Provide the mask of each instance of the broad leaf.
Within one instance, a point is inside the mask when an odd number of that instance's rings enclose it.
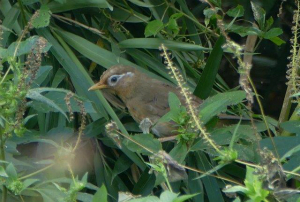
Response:
[[[34,51],[34,47],[36,47],[37,46],[40,39],[40,37],[38,36],[32,36],[24,41],[18,42],[14,42],[7,48],[9,49],[4,49],[0,47],[0,58],[4,58],[16,56],[19,56],[30,53],[32,51]],[[44,53],[48,51],[50,49],[51,45],[48,41],[46,44],[46,45],[42,51]],[[45,40],[44,38],[43,40]]]
[[[262,29],[263,30],[265,26],[265,17],[266,13],[264,9],[260,7],[257,3],[255,3],[252,1],[251,0],[251,5],[254,17],[254,18],[259,25],[260,29]]]
[[[237,104],[243,101],[244,100],[246,95],[244,91],[234,91],[232,92],[220,93],[216,95],[205,100],[201,105],[199,109],[200,111],[199,115],[201,120],[204,124],[208,122],[212,117],[217,115],[222,112],[226,111],[226,110],[228,106]]]
[[[33,18],[31,22],[33,27],[36,28],[41,28],[45,27],[49,25],[50,21],[51,14],[49,9],[48,6],[44,5],[42,5],[40,9],[37,11],[35,12],[39,12],[38,13],[35,18]]]
[[[133,141],[126,139],[125,138],[124,143],[131,151],[144,154],[147,155],[152,155],[155,153],[156,153],[162,149],[161,143],[160,143],[158,139],[154,138],[153,135],[149,134],[138,134],[130,137],[134,140]]]
[[[160,20],[154,20],[150,22],[149,22],[146,27],[145,30],[145,34],[144,32],[145,37],[154,36],[161,31],[164,27],[163,22]]]
[[[108,196],[106,188],[103,184],[98,190],[94,196],[92,200],[92,202],[101,202],[99,201],[103,202],[107,202],[107,196]]]
[[[230,16],[235,18],[236,17],[242,17],[244,14],[244,10],[243,6],[239,5],[238,6],[227,11],[226,14]]]

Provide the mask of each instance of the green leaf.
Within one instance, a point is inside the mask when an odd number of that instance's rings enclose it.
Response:
[[[300,121],[296,120],[291,120],[293,121],[287,121],[280,124],[280,127],[287,131],[291,133],[295,133],[299,135],[300,135]]]
[[[199,97],[203,99],[205,99],[209,96],[214,84],[218,71],[222,57],[223,53],[222,45],[223,45],[225,41],[225,37],[221,36],[220,36],[215,45],[207,61],[206,65],[194,91],[194,94]]]
[[[79,192],[78,191],[77,198],[76,197],[77,201],[86,202],[91,202],[93,198],[93,195],[91,194]]]
[[[127,202],[162,202],[160,199],[155,196],[148,196],[147,197],[139,198],[130,200]]]
[[[5,170],[1,165],[0,168],[0,176],[3,177],[8,177],[8,176]]]
[[[5,26],[6,28],[12,30],[13,28],[15,32],[20,36],[22,31],[19,24],[18,23],[18,18],[21,10],[15,7],[11,7],[8,11],[8,9],[7,7],[5,18],[2,23],[2,26]],[[0,44],[2,44],[2,47],[6,47],[8,46],[8,42],[9,36],[13,33],[9,31],[6,31],[4,28],[3,32],[4,31],[1,36],[2,40],[1,39]],[[3,3],[1,6],[2,10],[1,8],[2,13],[5,9],[2,7],[4,7]],[[7,3],[10,5],[10,4],[8,1]],[[5,1],[0,1],[3,2]]]
[[[172,19],[177,20],[183,16],[183,13],[174,13],[176,14],[172,14],[170,17],[170,19]]]
[[[67,3],[65,2],[68,0],[53,0],[55,1],[61,4]]]
[[[164,27],[163,22],[160,20],[154,20],[148,23],[147,24],[146,28],[145,29],[145,37],[154,36],[161,31]]]
[[[197,195],[199,194],[190,194],[188,195],[183,195],[176,198],[173,202],[182,202],[187,201],[187,200],[192,198]]]
[[[33,184],[39,181],[39,179],[26,179],[23,183],[23,189],[21,190],[24,190]]]
[[[175,111],[179,111],[180,109],[181,103],[179,99],[175,93],[171,92],[170,91],[168,97],[168,101],[170,108],[170,110]]]
[[[201,179],[197,180],[192,180],[195,178],[199,176],[199,174],[195,172],[188,172],[188,174],[187,189],[188,189],[190,194],[194,194],[198,193],[200,194],[196,195],[192,201],[197,202],[204,202],[204,197],[205,193]],[[187,166],[195,168],[196,166],[196,164],[195,155],[191,155],[192,153],[188,156],[187,161]]]
[[[47,5],[42,5],[40,9],[36,12],[38,12],[38,15],[34,18],[33,18],[31,22],[33,27],[36,28],[42,28],[48,26],[50,22],[51,13]]]
[[[250,1],[251,3],[251,7],[253,12],[254,18],[259,25],[259,27],[262,31],[265,27],[265,17],[266,13],[264,9],[262,8],[257,4],[252,1]]]
[[[108,8],[111,10],[114,8],[105,0],[65,0],[65,1],[62,5],[62,2],[52,1],[51,2],[47,4],[50,9],[53,13],[56,13],[68,11],[81,8],[93,7],[102,8]]]
[[[125,11],[122,9],[118,8],[114,8],[114,12],[111,13],[112,18],[115,20],[123,22],[131,23],[135,23],[148,22],[150,19],[151,18],[144,15],[133,10],[130,11],[132,12]]]
[[[179,28],[176,20],[171,18],[170,18],[168,23],[167,26],[167,27],[171,32],[174,37],[178,35],[179,31]]]
[[[234,141],[236,142],[241,139],[248,140],[246,141],[254,142],[257,140],[255,136],[253,136],[253,130],[252,126],[248,125],[241,125],[237,128],[237,124],[233,125],[220,128],[217,128],[212,131],[211,132],[211,138],[219,145],[229,145],[233,136],[234,132],[236,132],[235,140]],[[199,139],[201,140],[196,141],[194,145],[191,147],[191,151],[203,150],[204,149],[210,148],[210,146],[203,139]],[[263,123],[259,123],[255,125],[257,128],[257,132],[262,132],[266,130],[266,128],[264,124]]]
[[[186,111],[186,108],[183,106],[181,106],[181,102],[177,96],[177,95],[171,92],[169,92],[168,99],[168,103],[170,107],[170,111],[161,117],[156,124],[162,122],[174,121],[177,123],[179,123],[181,119],[179,118],[182,118]]]
[[[246,194],[252,201],[266,201],[267,196],[269,195],[269,191],[263,189],[262,186],[262,180],[259,179],[258,175],[257,175],[254,173],[255,169],[248,166],[247,167],[246,178],[244,182],[248,190]]]
[[[167,24],[167,28],[172,32],[173,36],[177,36],[179,32],[179,30],[180,30],[178,25],[177,23],[177,19],[181,18],[184,15],[181,13],[176,13],[172,15],[171,15],[169,19],[169,22]]]
[[[173,202],[177,197],[179,195],[170,191],[167,190],[163,192],[160,196],[160,201],[165,202]]]
[[[161,150],[162,148],[162,146],[158,139],[154,138],[153,135],[149,134],[138,134],[131,137],[134,141],[138,143],[138,144],[135,143],[128,139],[126,139],[123,141],[126,146],[132,151],[137,153],[141,153],[147,155],[151,155]],[[149,149],[153,152],[151,152],[146,149]]]
[[[66,93],[58,92],[50,92],[46,94],[45,93],[44,97],[50,100],[58,106],[61,110],[65,112],[69,112],[66,102],[64,98],[66,97]],[[51,112],[60,112],[59,109],[56,108],[44,102],[41,102],[37,100],[38,101],[34,101],[29,105],[32,107],[36,110],[40,112],[46,113]],[[91,101],[87,100],[83,100],[84,107],[87,113],[97,113],[92,104]],[[73,97],[71,98],[70,99],[70,105],[73,113],[74,112],[80,112],[81,110],[79,106],[78,107],[78,103]]]
[[[116,176],[121,173],[127,170],[132,165],[132,161],[125,155],[121,155],[117,160],[114,166],[114,168],[112,172],[112,180],[111,178],[112,182]]]
[[[209,176],[206,177],[201,179],[202,182],[206,191],[206,196],[208,197],[208,201],[215,202],[224,202],[221,191],[216,178]],[[195,153],[196,157],[196,161],[197,169],[199,169],[205,171],[212,169],[212,167],[211,162],[207,159],[206,155],[202,152],[197,152]]]
[[[86,172],[82,178],[81,180],[82,181],[80,182],[85,184],[85,187],[88,182],[88,172]]]
[[[106,68],[109,68],[114,65],[120,64],[132,66],[154,78],[162,79],[161,78],[154,74],[125,59],[121,57],[118,57],[110,51],[104,49],[79,36],[76,35],[65,31],[60,30],[56,30],[66,42],[83,55],[93,61],[102,66]],[[73,69],[68,69],[68,74],[72,73]],[[78,73],[78,75],[76,73],[76,77],[77,77],[82,74]],[[90,86],[85,89],[85,93],[86,91]],[[80,78],[81,77],[75,79],[81,80]]]
[[[51,107],[52,107],[65,116],[65,117],[68,121],[68,117],[65,112],[65,111],[54,102],[50,99],[40,94],[40,92],[39,92],[35,89],[31,89],[27,92],[26,97],[28,98],[36,101],[41,102]]]
[[[120,42],[119,44],[120,48],[135,48],[154,49],[159,49],[159,48],[163,43],[168,49],[173,50],[192,51],[198,50],[202,50],[202,51],[206,50],[207,51],[211,49],[203,47],[202,46],[188,43],[180,42],[169,40],[154,38],[135,38],[133,39],[128,39]]]
[[[281,157],[281,161],[284,161],[285,160],[294,154],[300,151],[300,145],[297,146],[293,148],[287,152]]]
[[[169,154],[173,159],[174,160],[178,162],[179,163],[183,163],[189,151],[188,150],[187,145],[183,143],[180,143],[178,144],[171,150]]]
[[[33,48],[37,46],[40,39],[40,37],[38,36],[33,36],[19,43],[18,42],[14,42],[6,49],[0,48],[0,58],[4,58],[16,56],[19,56],[30,53],[30,52],[35,49]],[[51,45],[49,42],[47,42],[45,48],[41,51],[44,53],[48,51],[50,49]],[[15,52],[16,48],[18,48],[17,51],[16,50]]]
[[[221,0],[209,0],[209,2],[213,3],[215,6],[220,7],[221,7]]]
[[[152,190],[154,187],[156,178],[154,174],[154,173],[149,174],[149,169],[145,169],[139,179],[137,183],[135,184],[132,192],[133,194],[145,196],[151,194]]]
[[[285,156],[286,157],[289,155],[291,155],[298,150],[298,146],[300,145],[300,136],[296,135],[298,136],[284,137],[273,137],[274,143],[275,141],[276,150],[277,150],[279,155],[281,158]],[[273,144],[270,138],[266,138],[260,141],[261,148],[267,147],[270,150],[274,153],[274,149]],[[294,152],[291,152],[292,151]]]
[[[53,88],[57,88],[58,86],[66,77],[67,76],[64,70],[62,69],[58,69],[56,73],[55,74],[54,78],[53,78],[51,87]]]
[[[269,30],[270,29],[274,22],[274,20],[272,16],[266,21],[265,30]]]
[[[143,7],[150,8],[155,6],[153,5],[149,2],[150,3],[146,3],[142,1],[138,0],[127,0],[134,4],[138,6]]]
[[[203,13],[207,19],[209,19],[218,12],[217,11],[217,10],[209,8],[205,8],[207,9],[204,9]]]
[[[279,46],[286,43],[285,41],[278,37],[274,37],[270,39],[268,40],[270,40],[274,43]]]
[[[250,35],[261,35],[263,32],[256,27],[252,26],[254,27],[248,27],[232,24],[229,28],[229,24],[225,24],[226,30],[227,28],[229,32],[233,32],[240,35],[242,37],[244,37]]]
[[[235,18],[236,17],[242,17],[244,14],[244,10],[243,6],[239,5],[236,7],[231,9],[226,12],[227,15]]]
[[[39,0],[22,0],[23,5],[29,5],[39,2]]]
[[[223,111],[227,111],[226,110],[228,106],[237,104],[241,102],[245,99],[246,95],[244,91],[234,91],[232,92],[220,93],[216,95],[205,100],[201,105],[199,109],[200,111],[199,115],[201,118],[201,120],[204,124],[208,122],[212,117],[217,115]]]
[[[264,34],[264,38],[266,39],[270,39],[278,36],[282,34],[283,33],[282,29],[278,28],[273,28],[271,29]]]
[[[53,68],[52,66],[40,66],[35,79],[34,80],[32,85],[31,88],[39,87],[42,83],[47,77]]]
[[[11,180],[16,180],[18,176],[17,172],[13,164],[11,163],[10,162],[6,168],[6,172],[8,176]]]
[[[107,202],[107,195],[108,197],[106,187],[103,185],[102,185],[95,194],[93,198],[92,202]]]

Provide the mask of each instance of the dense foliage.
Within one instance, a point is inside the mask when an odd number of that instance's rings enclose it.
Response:
[[[138,202],[149,201],[159,202],[204,201],[218,202],[225,201],[299,201],[300,138],[299,101],[299,66],[300,58],[299,45],[300,1],[255,0],[251,1],[203,0],[63,0],[0,0],[0,9],[0,167],[1,201],[56,201],[81,201],[85,202],[126,201]],[[178,136],[172,140],[166,141],[151,134],[142,134],[139,126],[125,109],[110,105],[101,91],[87,91],[107,68],[117,64],[129,65],[154,78],[177,85],[186,103],[182,103],[174,93],[168,94],[170,110],[160,121],[174,121],[178,126]],[[198,108],[191,104],[191,93],[206,101]],[[225,114],[235,116],[236,120],[219,121],[218,117]]]

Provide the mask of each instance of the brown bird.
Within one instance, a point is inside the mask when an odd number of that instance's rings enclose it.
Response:
[[[90,90],[106,89],[111,93],[119,97],[122,102],[120,102],[116,99],[112,97],[108,99],[112,104],[120,106],[124,104],[127,109],[136,122],[140,123],[140,127],[144,133],[149,133],[149,127],[156,136],[163,137],[176,135],[175,131],[176,127],[174,122],[167,122],[157,123],[158,120],[170,110],[168,100],[169,91],[175,93],[181,101],[182,105],[185,103],[183,97],[175,86],[150,77],[134,68],[129,66],[117,65],[110,68],[102,74],[99,82],[88,89]],[[202,100],[194,96],[193,97],[194,105],[199,106],[202,102]]]

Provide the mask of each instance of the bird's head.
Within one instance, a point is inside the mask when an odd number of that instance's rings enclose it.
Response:
[[[109,89],[115,92],[122,91],[129,87],[134,81],[137,75],[136,74],[138,73],[133,67],[121,65],[115,65],[117,66],[113,66],[103,73],[101,77],[100,76],[100,81],[89,88],[89,91],[95,90],[108,89]]]

